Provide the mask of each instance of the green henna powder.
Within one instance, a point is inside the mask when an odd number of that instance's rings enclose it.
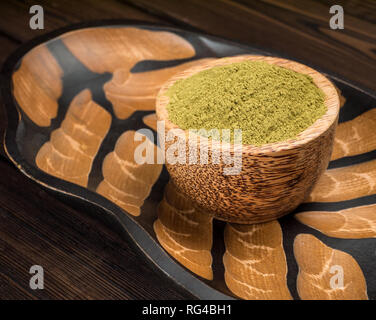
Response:
[[[168,89],[167,94],[170,98],[167,108],[170,121],[183,129],[232,129],[242,129],[242,143],[260,146],[264,144],[283,141],[294,138],[327,112],[327,108],[324,102],[325,98],[324,94],[314,83],[310,76],[298,73],[289,69],[259,61],[246,61],[222,66],[215,67],[200,72],[188,78],[180,80]]]

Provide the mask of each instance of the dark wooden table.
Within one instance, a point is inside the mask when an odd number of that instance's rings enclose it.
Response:
[[[180,27],[187,27],[283,53],[337,74],[376,91],[376,0],[370,0],[205,0],[166,0],[52,1],[40,0],[36,1],[0,1],[0,62],[2,63],[10,53],[23,43],[36,36],[70,24],[90,20],[123,18],[166,23]],[[25,177],[4,157],[0,157],[0,299],[183,299],[192,297],[148,265],[136,252],[128,241],[88,215],[84,210],[77,210],[62,202]],[[334,4],[342,5],[345,12],[345,30],[331,30],[329,26],[329,7]],[[42,5],[45,12],[45,30],[31,30],[29,26],[29,7],[35,4]],[[33,265],[42,265],[45,271],[45,290],[31,290],[29,286],[29,268]],[[4,124],[4,116],[1,112],[0,119]]]

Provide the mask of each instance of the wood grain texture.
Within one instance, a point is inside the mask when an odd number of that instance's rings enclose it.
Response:
[[[323,233],[328,236],[345,239],[353,239],[376,238],[376,204],[350,208],[335,212],[319,211],[309,211],[296,214],[295,218],[302,223]]]
[[[149,140],[144,136],[143,141],[135,141],[135,131],[130,130],[122,134],[117,141],[113,152],[109,153],[105,158],[102,165],[102,171],[104,179],[99,185],[96,191],[102,195],[115,203],[127,212],[136,216],[140,215],[141,211],[140,209],[150,192],[152,187],[158,178],[162,169],[162,165],[155,162],[152,164],[144,163],[139,165],[135,160],[135,151],[137,147],[141,146],[146,143],[145,149],[149,147],[154,151],[154,156],[152,160],[156,160],[157,152],[157,147]]]
[[[62,79],[63,71],[45,45],[40,45],[32,50],[27,54],[23,58],[19,69],[12,75],[13,89],[13,93],[16,100],[20,107],[33,122],[40,126],[49,126],[52,118],[56,118],[58,107],[57,100],[62,92]]]
[[[348,8],[346,15],[345,29],[340,31],[330,29],[329,24],[330,15],[329,10],[331,3],[323,1],[287,1],[282,0],[268,1],[238,0],[210,0],[206,1],[194,0],[182,0],[178,1],[164,0],[156,0],[151,2],[147,0],[127,0],[127,2],[167,20],[182,26],[189,26],[219,36],[266,48],[287,54],[291,57],[305,61],[337,73],[346,78],[350,79],[376,91],[376,84],[368,75],[376,73],[376,54],[374,50],[376,29],[376,10],[369,9],[366,3],[373,3],[372,0],[365,3],[342,0],[334,2]]]
[[[287,271],[286,258],[282,243],[282,231],[278,221],[273,221],[267,223],[251,225],[245,225],[227,224],[224,237],[225,237],[226,251],[223,258],[223,262],[225,267],[225,280],[228,287],[232,292],[243,299],[260,300],[288,300],[292,299],[289,291],[287,287],[286,277]]]
[[[30,7],[35,4],[32,0],[24,0],[20,1],[1,1],[0,5],[1,11],[5,13],[3,18],[0,22],[0,31],[8,37],[15,40],[20,43],[54,30],[58,28],[62,28],[74,23],[86,22],[91,20],[114,19],[130,19],[154,22],[164,22],[155,16],[149,14],[132,6],[127,5],[124,1],[110,0],[103,1],[91,0],[83,0],[79,1],[67,0],[54,1],[48,0],[41,0],[37,3],[44,8],[45,15],[44,18],[44,29],[38,29],[34,30],[30,28],[29,23],[31,16],[29,12]]]
[[[36,164],[39,168],[47,173],[67,181],[86,187],[88,182],[88,178],[94,158],[99,148],[111,125],[111,115],[104,109],[93,101],[89,90],[85,89],[74,98],[69,107],[66,115],[60,127],[52,132],[49,141],[44,144],[38,152],[35,160]]]
[[[183,38],[169,32],[145,30],[131,27],[123,28],[110,27],[106,28],[99,28],[79,30],[71,32],[62,36],[62,40],[76,58],[92,71],[100,73],[109,72],[113,73],[119,69],[126,69],[126,74],[122,73],[119,78],[124,78],[129,70],[138,62],[144,60],[168,60],[188,58],[194,56],[195,52],[191,44]],[[164,50],[167,46],[170,50]],[[143,45],[147,42],[147,46]]]
[[[207,148],[208,152],[209,165],[205,164],[179,163],[171,164],[166,159],[166,166],[177,187],[206,211],[213,213],[217,219],[238,223],[257,223],[273,220],[292,211],[309,195],[314,184],[327,166],[330,158],[339,109],[339,100],[337,92],[330,81],[316,71],[301,64],[292,61],[274,57],[254,56],[246,55],[219,59],[197,65],[174,76],[163,86],[158,94],[156,108],[157,119],[165,122],[165,131],[166,137],[170,129],[180,129],[169,120],[167,108],[169,101],[166,91],[177,81],[188,77],[203,70],[217,66],[229,64],[246,60],[257,60],[285,67],[295,71],[310,75],[317,86],[324,92],[327,112],[311,126],[299,134],[296,138],[281,142],[271,143],[258,147],[250,145],[241,145],[242,166],[240,174],[230,175],[224,175],[224,168],[231,167],[222,160],[217,165],[211,160],[215,151],[223,152],[224,148],[217,142],[212,141],[200,143],[190,142],[188,130],[177,132],[175,140],[165,142],[165,149],[166,153],[172,144],[181,144],[181,149],[185,151],[185,158],[189,159],[190,149],[195,150],[198,158],[202,148]],[[234,157],[234,144],[227,149]]]
[[[111,227],[107,226],[82,207],[75,209],[68,203],[64,203],[23,175],[17,168],[4,159],[0,157],[0,169],[2,176],[0,185],[0,299],[146,299],[192,299],[193,297],[161,273],[151,268],[129,240],[120,235]],[[45,290],[32,290],[29,285],[30,276],[29,269],[34,264],[43,266],[45,274]]]
[[[352,256],[344,252],[330,248],[312,235],[308,234],[300,234],[295,238],[294,245],[294,254],[299,267],[299,272],[297,280],[297,287],[300,298],[304,300],[364,300],[368,299],[365,279],[362,270]],[[333,267],[337,268],[340,267],[343,271],[343,286],[333,286],[334,280],[330,280],[338,273],[333,271]]]
[[[356,0],[338,1],[328,0],[307,0],[303,1],[287,0],[261,0],[265,3],[272,5],[271,7],[277,9],[281,8],[289,10],[296,14],[307,16],[319,20],[324,23],[328,21],[328,19],[331,15],[328,9],[331,5],[337,4],[341,5],[346,13],[346,28],[361,34],[365,34],[372,38],[376,38],[375,34],[367,33],[368,28],[373,31],[375,28],[372,18],[375,13],[371,11],[376,9],[375,2],[372,0],[365,0],[360,3]],[[248,0],[239,0],[245,2]]]
[[[376,149],[376,108],[373,108],[352,120],[339,124],[336,131],[331,160],[334,160],[343,157],[356,155],[368,152]]]
[[[107,99],[112,103],[115,115],[120,119],[127,119],[135,110],[155,110],[156,96],[162,85],[174,74],[192,66],[212,59],[200,59],[195,61],[184,63],[174,67],[139,73],[131,73],[129,69],[119,69],[115,70],[112,80],[108,82],[104,85],[104,89]]]
[[[350,166],[328,170],[324,172],[315,186],[307,201],[310,202],[331,202],[348,200],[369,195],[376,193],[376,160],[370,161]]]
[[[212,221],[213,217],[205,212],[201,212],[194,207],[191,201],[186,198],[176,187],[171,181],[165,186],[164,197],[158,208],[158,218],[154,223],[154,230],[158,240],[164,249],[173,257],[188,269],[194,273],[206,279],[213,280],[212,261],[212,256],[210,251],[212,247]]]

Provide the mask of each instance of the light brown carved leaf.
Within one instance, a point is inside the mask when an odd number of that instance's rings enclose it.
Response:
[[[56,60],[45,45],[40,45],[25,55],[18,70],[14,72],[12,77],[13,85],[13,93],[16,100],[20,107],[33,122],[39,126],[45,127],[51,125],[51,119],[56,117],[58,108],[57,101],[62,92],[62,79],[63,72]]]
[[[340,168],[332,169],[325,171],[314,188],[308,200],[306,201],[315,202],[332,202],[348,200],[369,195],[376,193],[376,160],[370,161],[355,165]]]
[[[130,27],[111,27],[107,28],[95,28],[79,30],[65,34],[61,37],[64,43],[78,60],[79,59],[91,71],[100,73],[109,72],[113,73],[118,69],[130,70],[137,62],[144,60],[168,60],[188,58],[194,56],[195,52],[191,44],[183,38],[175,34],[164,31],[154,31]]]
[[[174,184],[170,181],[165,188],[164,197],[158,208],[158,218],[154,224],[154,229],[158,240],[162,246],[167,252],[188,269],[202,277],[211,280],[213,279],[211,250],[212,244],[212,216],[204,212],[199,211],[193,206],[192,202],[177,190]]]
[[[156,131],[157,131],[157,118],[155,113],[153,113],[143,117],[143,120],[144,124],[153,129]]]
[[[376,204],[346,209],[336,212],[328,212],[316,211],[299,213],[295,215],[296,219],[303,223],[331,237],[350,239],[376,238]]]
[[[204,61],[208,61],[212,59],[201,59],[181,64],[177,66],[158,70],[136,73],[130,73],[129,69],[119,69],[115,70],[112,80],[108,82],[104,85],[104,89],[107,99],[112,103],[116,117],[120,119],[127,119],[131,114],[137,110],[155,110],[156,96],[164,82],[165,82],[174,74]]]
[[[368,152],[376,149],[376,108],[373,108],[352,120],[339,124],[336,130],[336,132],[331,160],[334,160],[343,157],[356,155]]]
[[[90,90],[84,90],[73,99],[70,105],[60,128],[54,130],[51,134],[50,140],[43,145],[36,156],[36,164],[42,170],[52,175],[82,186],[87,186],[88,178],[94,158],[99,148],[111,125],[111,115],[99,105],[92,101]]]
[[[329,247],[312,235],[308,234],[300,234],[295,238],[294,245],[294,254],[299,267],[299,272],[297,280],[297,288],[300,298],[304,300],[361,300],[368,299],[365,279],[363,273],[358,264],[352,256],[344,252]],[[338,281],[338,277],[343,278],[343,285]]]
[[[225,269],[225,280],[228,287],[234,294],[244,299],[255,299],[259,300],[280,299],[292,299],[287,286],[286,280],[287,268],[285,255],[282,243],[282,232],[278,221],[271,221],[273,222],[250,225],[243,225],[227,224],[225,231],[225,237],[226,251],[223,258]]]
[[[99,185],[96,191],[100,194],[112,201],[129,213],[133,215],[137,216],[141,213],[140,208],[143,204],[145,199],[149,196],[152,187],[157,180],[162,170],[162,165],[157,163],[156,159],[157,155],[157,146],[145,137],[140,141],[135,141],[135,131],[129,130],[122,134],[116,143],[114,151],[109,153],[105,158],[102,165],[102,171],[104,179]],[[142,144],[146,148],[153,151],[154,163],[149,164],[147,163],[138,164],[135,160],[135,149]]]

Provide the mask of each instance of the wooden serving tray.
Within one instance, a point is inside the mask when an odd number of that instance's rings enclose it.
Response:
[[[138,144],[133,142],[134,130],[150,127],[154,135],[148,143],[156,143],[154,106],[156,94],[162,83],[175,73],[204,59],[245,54],[271,55],[270,52],[202,34],[160,26],[126,21],[118,21],[69,27],[37,39],[19,49],[4,64],[1,90],[8,117],[4,145],[7,155],[24,174],[74,205],[85,206],[88,211],[120,231],[125,232],[150,262],[196,297],[206,299],[376,299],[376,94],[360,88],[333,75],[327,75],[340,90],[342,105],[332,158],[328,169],[319,181],[309,199],[292,214],[273,222],[247,226],[232,225],[217,221],[204,212],[197,211],[169,180],[168,173],[162,165],[136,165],[131,157]]]

